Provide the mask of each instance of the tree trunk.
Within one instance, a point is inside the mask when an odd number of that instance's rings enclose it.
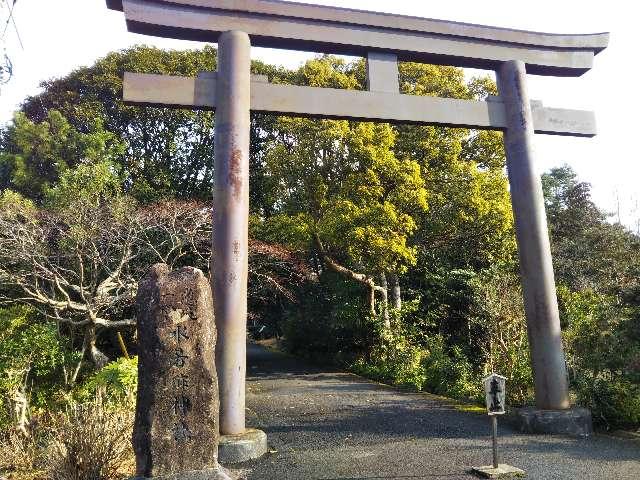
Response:
[[[388,297],[388,288],[386,275],[383,271],[380,275],[380,287],[384,290],[381,290],[382,300],[382,304],[381,306],[385,329],[390,329],[391,326],[389,314]]]
[[[93,325],[87,327],[85,331],[85,341],[88,346],[89,356],[92,362],[97,369],[101,369],[103,367],[109,362],[109,358],[102,352],[97,348],[96,343],[97,338],[96,331],[96,327]]]
[[[375,295],[375,290],[372,286],[368,285],[367,288],[367,295],[368,299],[369,309],[371,315],[374,316],[376,315],[375,302],[376,304]]]
[[[378,292],[382,294],[384,303],[386,303],[387,295],[387,289],[377,285],[373,279],[365,274],[358,273],[350,269],[339,264],[325,252],[323,245],[318,235],[314,234],[314,239],[319,255],[326,265],[330,269],[365,286],[367,289],[367,293],[370,313],[374,315],[376,314],[375,303],[375,293]]]
[[[402,305],[401,294],[401,288],[399,282],[398,276],[394,273],[390,273],[388,277],[389,282],[391,291],[391,302],[392,308],[397,309],[401,309]]]

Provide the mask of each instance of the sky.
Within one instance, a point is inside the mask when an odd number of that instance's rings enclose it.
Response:
[[[610,47],[595,57],[595,67],[580,78],[565,78],[529,76],[530,98],[544,101],[545,106],[596,111],[599,135],[592,139],[536,135],[537,167],[540,173],[567,164],[578,173],[579,180],[591,183],[593,196],[598,205],[613,214],[612,220],[620,220],[635,231],[640,231],[640,152],[634,146],[638,131],[633,121],[640,111],[637,85],[640,78],[640,64],[637,51],[637,17],[633,1],[611,0],[605,3],[593,0],[533,0],[529,2],[509,0],[467,0],[445,1],[411,0],[308,0],[303,3],[322,4],[511,28],[557,33],[586,33],[611,32]],[[200,48],[203,44],[144,36],[127,32],[122,12],[108,11],[103,0],[15,0],[14,18],[19,36],[10,22],[0,45],[0,58],[4,49],[13,62],[14,76],[8,84],[0,86],[0,125],[8,122],[26,96],[38,93],[40,81],[62,76],[81,66],[89,65],[109,52],[138,44],[144,44],[173,49]],[[253,48],[251,57],[275,64],[296,67],[315,54]],[[0,0],[0,36],[4,28],[12,0]]]

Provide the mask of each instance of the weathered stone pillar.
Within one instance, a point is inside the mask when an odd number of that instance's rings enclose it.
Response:
[[[246,337],[247,307],[248,245],[249,189],[250,107],[250,38],[245,32],[231,31],[220,35],[218,42],[218,65],[216,99],[213,231],[212,248],[212,282],[216,323],[219,334],[216,352],[220,397],[220,432],[223,436],[220,449],[220,461],[230,463],[258,457],[266,452],[266,437],[263,432],[246,431],[245,424]]]
[[[534,154],[534,130],[531,106],[526,86],[525,64],[521,61],[508,61],[503,64],[497,73],[499,92],[506,108],[507,126],[504,137],[511,196],[515,222],[532,365],[534,371],[536,404],[539,409],[561,410],[570,408],[565,360],[563,349],[553,269],[541,181],[535,169]]]
[[[231,478],[217,463],[218,439],[218,392],[214,354],[216,339],[211,292],[209,281],[200,270],[188,267],[171,273],[166,265],[158,264],[153,266],[139,285],[137,297],[138,321],[138,373],[139,377],[133,443],[136,459],[136,478],[151,478],[167,480],[210,480]]]

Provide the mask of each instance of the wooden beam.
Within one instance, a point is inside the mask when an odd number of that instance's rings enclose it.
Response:
[[[363,56],[376,51],[396,55],[400,61],[412,61],[468,67],[495,69],[504,61],[515,59],[525,62],[529,73],[566,76],[578,76],[592,68],[594,55],[607,46],[609,34],[579,35],[554,35],[423,19],[327,7],[317,7],[286,2],[254,0],[232,1],[224,0],[121,0],[129,30],[138,33],[175,38],[215,42],[220,33],[231,30],[240,30],[250,34],[253,46],[269,47]],[[119,3],[108,0],[108,5],[119,7]]]
[[[485,101],[477,101],[406,95],[381,92],[371,92],[274,84],[266,83],[264,77],[253,77],[251,85],[251,107],[253,111],[292,116],[445,126],[483,129],[504,130],[506,126],[505,109],[498,96]],[[178,108],[215,109],[216,78],[213,72],[194,78],[147,74],[136,74],[126,72],[124,76],[123,97],[127,104],[160,106]],[[595,117],[591,111],[569,110],[542,107],[541,102],[532,102],[535,131],[542,134],[592,137],[596,134]]]

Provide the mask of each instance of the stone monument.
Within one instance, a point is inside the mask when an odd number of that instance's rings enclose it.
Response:
[[[214,357],[216,336],[210,283],[200,270],[188,267],[171,273],[165,264],[155,264],[140,282],[137,296],[139,361],[138,368],[139,380],[133,441],[136,460],[136,479],[150,478],[166,480],[227,480],[232,478],[218,463],[218,423],[219,407],[217,378]]]

